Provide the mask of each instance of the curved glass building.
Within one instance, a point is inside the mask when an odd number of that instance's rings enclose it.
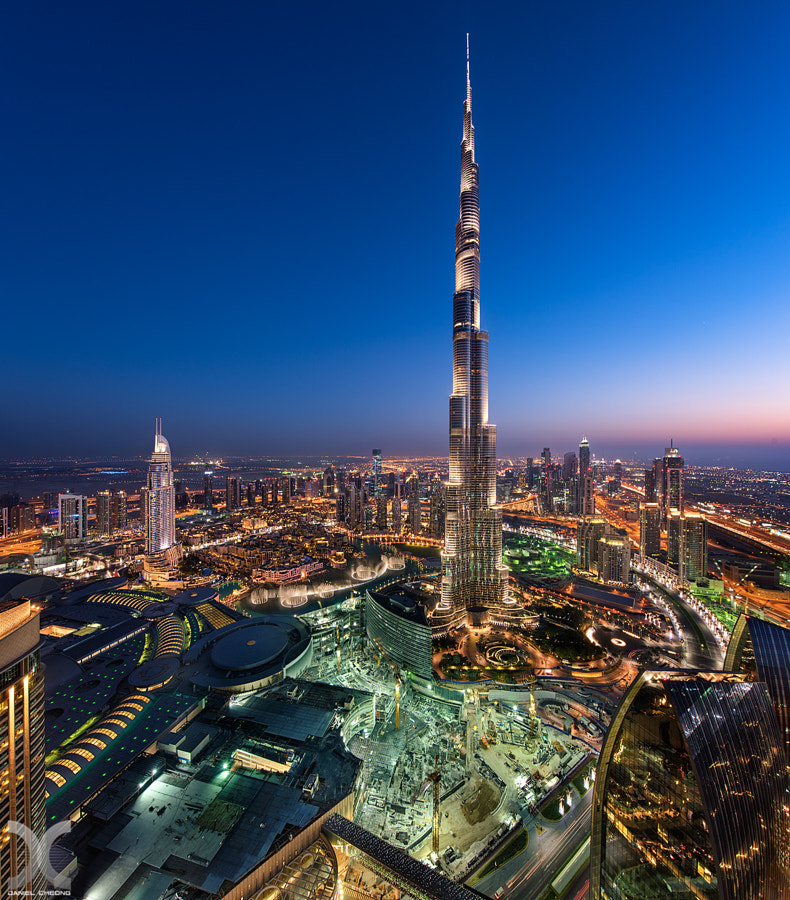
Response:
[[[432,635],[423,606],[407,596],[399,594],[385,594],[367,590],[365,594],[365,622],[368,639],[394,666],[426,679],[432,679]]]
[[[746,615],[741,615],[736,623],[725,658],[724,671],[743,672],[752,680],[764,682],[773,701],[784,744],[786,761],[790,766],[790,630],[770,622]]]
[[[777,900],[788,895],[788,781],[778,723],[766,685],[750,681],[743,674],[643,672],[628,691],[610,726],[599,761],[593,799],[590,884],[592,900],[641,900],[647,896],[656,900]]]
[[[469,609],[498,607],[507,595],[507,570],[502,561],[502,511],[496,507],[496,427],[488,423],[488,333],[480,329],[480,221],[478,187],[478,166],[475,160],[474,134],[468,48],[467,44],[467,92],[463,107],[463,136],[461,147],[460,217],[456,227],[455,292],[453,298],[453,382],[449,405],[449,477],[446,494],[445,548],[442,557],[442,596],[433,617],[448,624],[465,620]]]

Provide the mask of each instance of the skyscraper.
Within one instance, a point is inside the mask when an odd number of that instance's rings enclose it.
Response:
[[[641,505],[640,512],[640,557],[658,558],[660,551],[660,509],[658,503],[646,502]]]
[[[381,489],[382,459],[382,453],[381,449],[373,449],[372,452],[374,486],[374,496],[378,497]]]
[[[81,541],[87,539],[87,497],[68,493],[58,495],[59,515],[59,528],[67,542]]]
[[[13,883],[18,894],[43,895],[47,886],[43,865],[30,859],[31,847],[23,837],[9,827],[12,822],[26,826],[40,839],[44,837],[45,823],[44,740],[44,680],[40,660],[39,612],[32,610],[30,600],[12,601],[0,603],[0,683],[2,687],[0,698],[0,775],[0,822],[2,826],[2,839],[0,843],[0,884],[7,888]]]
[[[413,473],[409,476],[408,483],[408,495],[407,504],[409,528],[413,535],[419,534],[421,530],[421,507],[419,493],[419,482],[417,473]]]
[[[478,607],[489,608],[501,605],[507,594],[507,570],[502,561],[502,512],[496,505],[496,427],[488,423],[488,333],[480,329],[479,228],[478,166],[475,160],[474,133],[468,47],[467,43],[466,98],[463,105],[463,136],[461,146],[460,217],[456,227],[455,288],[453,299],[453,382],[449,405],[449,477],[446,489],[446,513],[445,546],[442,556],[442,598],[434,613],[452,620],[466,617],[466,611]]]
[[[684,461],[671,440],[671,447],[665,449],[665,454],[662,461],[661,477],[662,511],[664,518],[668,517],[670,510],[674,509],[683,512],[683,479]]]
[[[203,486],[204,502],[203,507],[205,511],[209,512],[213,510],[213,471],[208,469],[204,471],[203,482]]]
[[[226,478],[226,506],[227,512],[231,512],[241,507],[241,486],[238,477],[228,475]]]
[[[150,556],[162,553],[175,546],[175,497],[170,448],[168,442],[161,433],[161,419],[157,419],[154,450],[150,460],[146,487],[141,491],[145,532],[145,555]]]
[[[118,531],[123,530],[127,527],[127,494],[123,491],[102,491],[97,494],[96,514],[98,532],[103,535],[111,536]]]

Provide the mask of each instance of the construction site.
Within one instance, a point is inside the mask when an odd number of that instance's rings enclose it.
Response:
[[[585,718],[568,706],[573,700],[534,682],[507,691],[493,685],[446,693],[454,699],[432,695],[419,680],[407,678],[352,637],[347,608],[316,613],[326,633],[335,635],[334,647],[316,655],[306,677],[368,693],[371,700],[343,725],[347,747],[363,762],[355,794],[354,823],[419,859],[426,859],[455,880],[466,880],[484,865],[499,846],[523,829],[523,824],[559,791],[564,780],[586,762],[596,749],[573,723]],[[582,712],[586,711],[585,700],[576,698]]]

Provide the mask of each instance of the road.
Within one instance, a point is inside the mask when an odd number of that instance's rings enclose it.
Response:
[[[551,822],[539,816],[539,823],[544,830],[539,835],[534,823],[528,825],[529,841],[527,849],[512,860],[502,866],[494,873],[476,884],[475,889],[492,897],[501,886],[505,888],[504,897],[510,900],[538,900],[566,861],[589,833],[593,790],[589,789],[580,800],[574,791],[574,803],[570,811],[558,822]]]

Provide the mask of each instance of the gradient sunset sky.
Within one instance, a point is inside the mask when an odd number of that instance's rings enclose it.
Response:
[[[653,457],[673,438],[690,462],[748,463],[790,471],[788,344],[790,322],[790,8],[786,3],[694,2],[300,3],[218,2],[29,2],[4,10],[2,265],[4,391],[0,395],[4,457],[149,453],[157,415],[175,453],[269,454],[447,453],[454,231],[457,217],[466,31],[471,32],[474,115],[481,186],[481,320],[490,335],[490,416],[498,426],[500,457],[574,449],[584,434],[599,455]]]

